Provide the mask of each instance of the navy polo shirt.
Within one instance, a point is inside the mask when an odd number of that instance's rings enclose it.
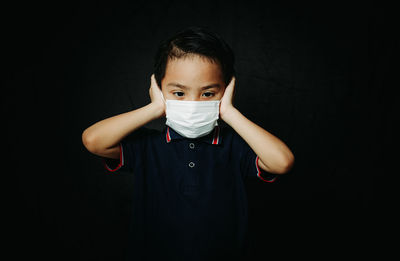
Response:
[[[215,260],[223,258],[239,260],[245,251],[247,231],[247,201],[244,182],[245,177],[256,177],[262,182],[274,182],[276,175],[263,171],[258,165],[259,158],[243,139],[230,126],[224,127],[216,126],[212,132],[206,136],[194,139],[182,137],[167,125],[162,132],[142,127],[120,142],[120,160],[104,159],[105,167],[114,174],[124,170],[134,175],[133,200],[130,233],[127,256],[128,260],[192,260]]]

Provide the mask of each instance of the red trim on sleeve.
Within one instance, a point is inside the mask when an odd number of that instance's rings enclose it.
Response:
[[[260,176],[261,172],[259,165],[258,164],[259,158],[257,155],[255,162],[257,170],[257,177],[261,179],[262,181],[271,183],[275,181],[276,179],[276,177],[272,178],[274,179],[268,180]]]
[[[120,154],[120,161],[117,167],[113,169],[110,168],[107,164],[104,158],[103,157],[103,162],[106,169],[111,172],[114,172],[120,169],[124,164],[124,160],[123,151],[121,143],[119,144]]]

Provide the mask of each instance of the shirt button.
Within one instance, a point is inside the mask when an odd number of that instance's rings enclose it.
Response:
[[[195,165],[195,163],[191,162],[189,164],[190,169],[191,167],[192,169]]]
[[[195,147],[194,143],[190,143],[189,146],[191,149],[194,149]]]

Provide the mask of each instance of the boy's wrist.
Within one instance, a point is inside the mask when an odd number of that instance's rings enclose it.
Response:
[[[228,124],[231,125],[235,117],[237,117],[237,114],[240,113],[235,107],[232,106],[228,108],[230,109],[225,110],[222,114],[220,112],[220,118]]]
[[[157,119],[165,115],[165,106],[164,104],[160,104],[153,102],[152,102],[147,105],[151,111],[152,115],[154,116],[153,120]]]

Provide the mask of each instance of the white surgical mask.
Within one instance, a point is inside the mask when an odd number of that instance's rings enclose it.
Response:
[[[218,125],[220,100],[208,101],[191,101],[169,100],[165,100],[166,106],[166,119],[167,117],[166,125],[170,127],[182,136],[189,138],[196,138],[204,136],[208,134]]]

